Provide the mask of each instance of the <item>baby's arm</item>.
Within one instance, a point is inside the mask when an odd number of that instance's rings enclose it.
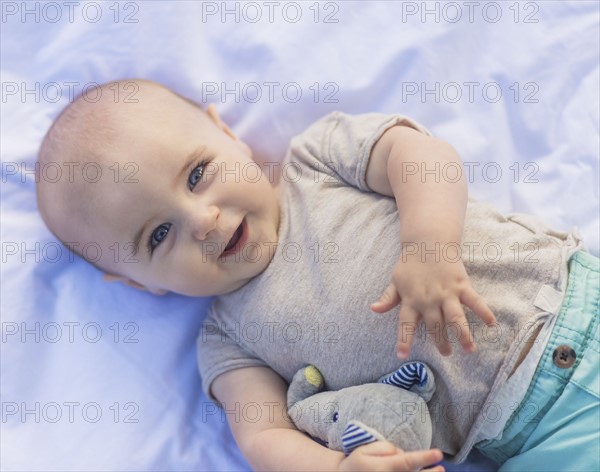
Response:
[[[449,143],[405,126],[396,126],[387,130],[373,147],[366,173],[366,183],[373,191],[396,199],[400,221],[400,236],[403,256],[394,269],[392,281],[379,301],[372,305],[373,310],[379,312],[388,311],[402,301],[398,350],[400,358],[408,355],[417,323],[423,318],[429,333],[436,333],[434,341],[442,354],[449,355],[452,347],[441,331],[450,322],[461,328],[460,342],[469,353],[475,348],[461,304],[468,306],[488,324],[495,322],[495,317],[484,301],[473,289],[459,254],[468,197],[467,186],[461,159]]]
[[[341,452],[332,451],[320,445],[295,428],[291,420],[284,417],[287,401],[287,386],[284,380],[271,369],[266,367],[248,367],[229,371],[217,377],[212,384],[212,392],[226,410],[233,410],[237,406],[237,411],[244,411],[246,405],[251,403],[258,405],[260,414],[257,422],[252,414],[252,421],[242,415],[236,419],[234,414],[227,414],[229,424],[237,444],[251,466],[255,470],[336,470],[344,456]]]
[[[267,470],[288,471],[387,470],[392,471],[417,470],[426,465],[441,460],[443,454],[437,449],[404,453],[388,442],[375,443],[357,448],[346,459],[343,453],[331,450],[319,444],[295,428],[294,424],[284,416],[287,403],[287,386],[284,380],[271,369],[266,367],[247,367],[226,372],[215,379],[211,388],[214,395],[227,410],[235,410],[243,412],[248,404],[258,405],[260,413],[257,421],[254,414],[246,419],[242,413],[236,420],[234,413],[227,413],[228,421],[234,437],[240,449],[253,469],[258,471]],[[438,466],[434,471],[443,471],[442,467]],[[239,408],[235,408],[237,402]]]

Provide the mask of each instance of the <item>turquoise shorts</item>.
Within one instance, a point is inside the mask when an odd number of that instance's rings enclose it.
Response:
[[[548,342],[523,400],[508,421],[503,431],[501,439],[486,440],[476,444],[477,449],[501,465],[499,471],[600,471],[600,342],[599,338],[600,268],[600,259],[584,251],[576,251],[569,261],[569,272],[565,298]]]

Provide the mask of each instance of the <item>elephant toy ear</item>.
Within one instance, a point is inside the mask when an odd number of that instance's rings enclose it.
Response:
[[[342,436],[342,446],[344,454],[348,455],[355,449],[360,446],[379,440],[385,440],[385,438],[378,432],[374,429],[367,426],[359,421],[354,420],[349,422]]]
[[[290,384],[287,397],[288,402],[288,406],[292,406],[298,402],[307,398],[321,391],[324,387],[324,380],[320,371],[313,365],[307,365],[297,371]]]
[[[425,363],[418,361],[411,361],[403,363],[395,372],[379,378],[378,383],[382,383],[399,387],[413,392],[421,396],[427,403],[431,398],[435,390],[435,382],[433,373]]]

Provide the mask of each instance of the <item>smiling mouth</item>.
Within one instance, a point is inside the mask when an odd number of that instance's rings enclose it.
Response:
[[[244,218],[232,236],[227,245],[223,251],[220,257],[222,258],[230,254],[237,253],[241,248],[247,238],[246,234],[248,229],[245,229],[246,223]]]
[[[235,246],[241,237],[241,236],[243,232],[242,224],[240,224],[240,225],[235,232],[230,240],[228,244],[225,248],[225,252],[229,250]]]

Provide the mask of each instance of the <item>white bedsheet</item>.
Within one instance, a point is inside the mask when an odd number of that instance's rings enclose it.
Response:
[[[78,259],[71,261],[46,229],[36,209],[32,171],[39,142],[55,116],[69,100],[69,90],[126,77],[152,78],[199,102],[216,104],[227,122],[264,160],[281,160],[290,138],[323,114],[335,110],[355,113],[374,111],[407,113],[435,133],[453,144],[471,171],[469,193],[506,211],[533,213],[559,230],[577,226],[589,251],[598,256],[599,56],[599,15],[597,2],[421,2],[301,2],[251,3],[137,1],[120,3],[2,2],[1,232],[2,402],[1,466],[5,470],[250,470],[232,439],[226,423],[202,394],[195,364],[195,336],[211,299],[193,299],[172,295],[159,298],[115,284],[103,283],[100,272]],[[467,462],[449,470],[496,470],[474,453]]]

